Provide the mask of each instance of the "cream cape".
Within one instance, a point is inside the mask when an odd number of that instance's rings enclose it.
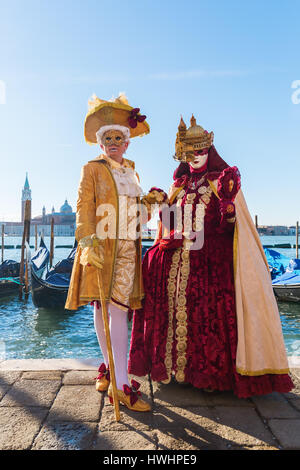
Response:
[[[282,331],[281,322],[277,304],[273,291],[267,260],[257,231],[248,209],[241,189],[235,198],[236,214],[236,221],[234,235],[233,255],[235,291],[238,337],[236,361],[236,371],[242,375],[285,374],[289,372],[288,364]],[[210,184],[219,199],[216,188],[217,180]]]
[[[267,261],[258,233],[248,210],[242,191],[240,189],[235,200],[236,210],[236,221],[234,237],[234,268],[238,337],[236,364],[237,371],[243,375],[284,374],[289,372],[288,364],[277,303],[274,295]]]
[[[277,303],[273,291],[267,260],[258,234],[247,207],[242,191],[240,189],[235,199],[236,213],[236,221],[234,235],[233,254],[236,307],[238,338],[236,361],[236,369],[239,374],[244,375],[285,374],[289,372],[288,364]],[[176,188],[172,185],[169,196],[170,204],[183,187]],[[217,180],[209,182],[215,194],[219,198],[216,187]],[[161,227],[159,227],[156,243],[161,236]]]

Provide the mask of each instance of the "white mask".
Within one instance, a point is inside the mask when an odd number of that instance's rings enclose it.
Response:
[[[207,153],[203,155],[198,155],[194,157],[194,161],[189,163],[192,168],[197,169],[201,168],[207,161],[208,157],[208,153]]]

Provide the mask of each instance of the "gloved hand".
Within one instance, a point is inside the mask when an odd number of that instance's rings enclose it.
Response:
[[[166,193],[162,190],[160,188],[152,187],[146,196],[143,197],[143,201],[144,200],[150,204],[157,204],[155,203],[161,204],[165,202],[167,202],[168,197]]]
[[[233,201],[235,198],[241,186],[241,177],[238,168],[235,166],[229,167],[223,170],[222,174],[220,175],[218,179],[217,192],[221,199]]]
[[[97,268],[102,269],[104,260],[104,257],[102,251],[100,247],[96,247],[88,246],[83,249],[80,258],[80,262],[83,266],[87,266],[91,265]]]
[[[225,199],[221,199],[219,202],[220,206],[220,211],[223,217],[227,218],[231,218],[235,217],[236,212],[235,209],[235,204],[230,200]]]

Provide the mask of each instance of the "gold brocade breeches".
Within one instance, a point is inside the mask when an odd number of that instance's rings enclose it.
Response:
[[[136,246],[134,240],[119,240],[115,266],[113,285],[111,298],[111,302],[126,312],[129,306],[129,298],[132,293],[135,273],[136,255]]]

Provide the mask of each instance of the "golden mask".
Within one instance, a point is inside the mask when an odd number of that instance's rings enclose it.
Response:
[[[113,129],[106,131],[103,135],[101,141],[104,146],[114,145],[117,146],[121,146],[125,143],[126,139],[124,135],[121,131],[114,129]]]

